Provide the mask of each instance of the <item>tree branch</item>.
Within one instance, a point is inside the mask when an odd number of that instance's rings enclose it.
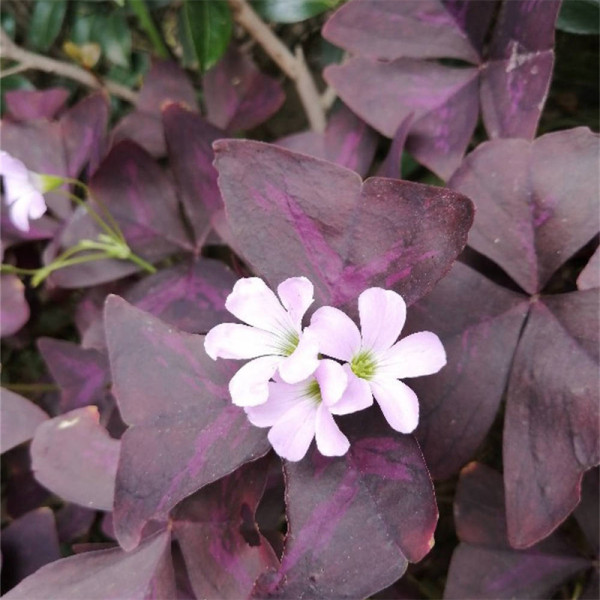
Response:
[[[294,82],[312,130],[320,133],[325,130],[326,122],[325,114],[317,88],[304,59],[301,47],[296,47],[294,55],[260,18],[245,0],[228,0],[235,20],[241,26],[254,38],[281,69]]]
[[[19,71],[33,69],[55,74],[71,79],[91,88],[103,88],[113,95],[134,104],[137,100],[138,94],[127,87],[110,81],[103,81],[84,69],[76,65],[63,62],[25,50],[16,45],[0,27],[0,53],[2,58],[13,60],[18,62]],[[15,72],[16,67],[7,71]]]

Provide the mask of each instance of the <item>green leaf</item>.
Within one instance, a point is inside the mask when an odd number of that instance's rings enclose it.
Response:
[[[128,67],[130,63],[131,47],[132,43],[130,30],[123,12],[118,10],[113,12],[104,19],[103,27],[96,29],[96,34],[97,40],[103,48],[104,54],[109,61],[116,65],[124,67]]]
[[[228,3],[221,0],[207,0],[201,1],[185,0],[183,12],[185,27],[193,45],[201,71],[207,71],[219,60],[226,50],[230,40],[232,31],[232,18]]]
[[[263,19],[278,23],[295,23],[313,17],[333,8],[339,4],[342,0],[254,0],[252,4],[254,8]]]
[[[556,29],[570,33],[579,34],[591,34],[598,35],[600,32],[600,0],[564,0],[558,18],[556,25]]]
[[[39,51],[47,51],[51,46],[59,34],[66,14],[67,4],[66,0],[38,0],[35,4],[29,27],[27,38],[27,43],[29,47]]]

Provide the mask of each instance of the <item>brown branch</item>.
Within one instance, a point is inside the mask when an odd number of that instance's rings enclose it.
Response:
[[[88,71],[76,65],[67,63],[28,51],[16,45],[0,27],[0,57],[16,61],[23,70],[33,69],[51,73],[71,79],[91,88],[104,89],[113,95],[134,104],[137,100],[138,94],[127,87],[107,80],[101,80]]]
[[[326,123],[325,114],[317,88],[304,59],[300,45],[295,50],[295,56],[261,19],[245,0],[228,0],[233,14],[234,20],[248,32],[262,47],[266,52],[289,78],[293,80],[305,111],[312,131],[324,132]]]

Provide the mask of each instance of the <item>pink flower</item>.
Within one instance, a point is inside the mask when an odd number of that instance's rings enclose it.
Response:
[[[282,380],[288,383],[301,382],[314,372],[318,365],[318,343],[313,334],[302,332],[302,318],[313,300],[313,284],[304,277],[290,278],[281,283],[277,289],[279,300],[260,278],[253,277],[238,280],[225,303],[226,309],[247,325],[228,323],[218,325],[209,331],[205,339],[205,349],[210,358],[252,359],[235,374],[230,382],[229,387],[233,403],[239,406],[254,406],[266,402],[269,393],[268,382],[278,370]]]
[[[318,338],[321,353],[348,362],[346,368],[350,378],[349,389],[358,390],[364,396],[374,396],[390,426],[399,432],[410,433],[417,427],[419,414],[418,398],[413,391],[399,379],[435,374],[446,364],[445,351],[438,337],[430,332],[415,333],[395,343],[404,325],[406,316],[406,305],[401,296],[393,291],[376,288],[370,288],[361,293],[358,300],[362,335],[353,321],[341,311],[332,307],[323,307],[314,312],[309,329]]]
[[[9,209],[9,218],[15,227],[23,231],[28,231],[30,227],[29,220],[39,218],[46,212],[47,208],[43,195],[44,187],[44,182],[41,176],[28,170],[23,163],[6,152],[0,150],[0,174],[4,179],[4,185],[6,201]]]
[[[289,384],[280,381],[268,383],[269,391],[267,402],[259,406],[246,407],[245,411],[251,423],[259,427],[271,427],[267,437],[278,455],[291,461],[300,461],[305,455],[314,437],[318,449],[324,456],[340,456],[346,453],[350,444],[333,419],[333,414],[340,415],[356,412],[372,404],[372,397],[367,398],[352,388],[348,389],[348,376],[343,367],[335,361],[326,359],[319,361],[318,367],[312,376],[299,383]]]

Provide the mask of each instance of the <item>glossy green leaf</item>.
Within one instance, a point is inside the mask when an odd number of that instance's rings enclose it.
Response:
[[[600,32],[600,0],[564,0],[558,18],[556,25],[557,29],[565,32],[577,34],[593,34],[598,35]]]
[[[66,0],[38,0],[35,4],[29,27],[27,39],[28,46],[36,50],[43,51],[47,51],[56,39],[60,32],[66,12],[67,6]]]
[[[192,0],[185,0],[183,14],[187,31],[193,44],[199,65],[202,71],[208,70],[219,60],[226,50],[230,40],[232,31],[232,18],[228,3],[220,0],[207,0],[199,2]]]
[[[266,20],[278,23],[295,23],[313,17],[333,8],[339,4],[341,0],[254,0],[252,4],[256,11]]]
[[[124,67],[128,67],[130,63],[131,51],[131,33],[129,28],[123,11],[116,10],[103,19],[104,23],[102,28],[97,30],[98,41],[101,45],[105,56],[113,64]]]

